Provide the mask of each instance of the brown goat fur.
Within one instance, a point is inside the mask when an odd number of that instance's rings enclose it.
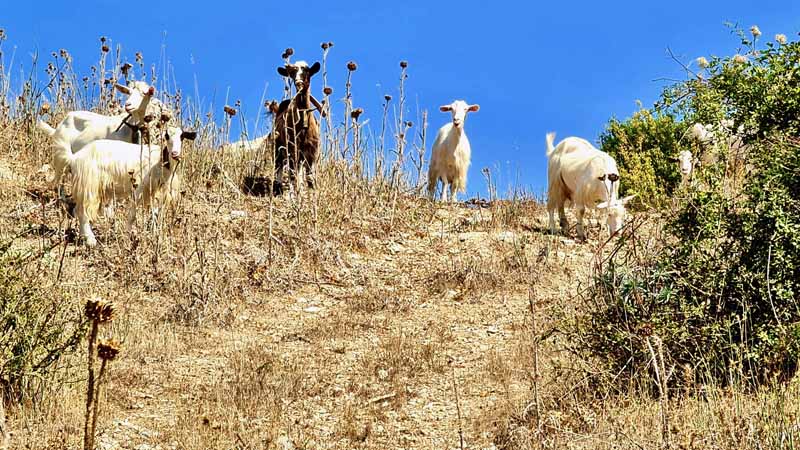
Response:
[[[297,92],[294,97],[281,102],[275,115],[274,131],[275,149],[275,188],[279,193],[282,189],[282,176],[284,164],[288,161],[290,180],[295,181],[298,169],[302,166],[306,172],[306,181],[309,188],[314,188],[314,169],[319,156],[320,126],[313,112],[318,107],[310,92],[310,78],[319,71],[320,66],[318,62],[309,67],[304,61],[293,64],[287,64],[283,67],[277,68],[280,75],[290,78],[295,86]]]

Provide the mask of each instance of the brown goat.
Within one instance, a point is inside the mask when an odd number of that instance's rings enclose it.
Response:
[[[278,67],[279,74],[292,80],[297,92],[295,97],[282,101],[275,116],[274,130],[275,154],[275,189],[279,194],[282,190],[283,167],[288,160],[290,179],[294,183],[300,164],[306,171],[306,181],[309,188],[314,188],[314,170],[319,154],[320,130],[319,123],[312,112],[316,109],[321,109],[319,104],[310,94],[310,78],[320,70],[320,63],[316,62],[311,66],[301,60],[293,64],[288,63],[283,67]]]

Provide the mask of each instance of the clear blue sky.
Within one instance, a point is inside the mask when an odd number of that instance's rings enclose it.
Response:
[[[43,56],[64,47],[73,54],[76,69],[85,73],[97,59],[100,35],[109,37],[132,61],[134,52],[142,51],[147,63],[157,63],[163,44],[184,92],[193,94],[195,76],[203,103],[219,114],[227,96],[229,104],[240,98],[251,125],[259,111],[259,100],[268,82],[267,98],[281,98],[282,83],[276,71],[283,48],[294,47],[296,59],[319,60],[321,41],[336,43],[330,54],[329,83],[338,95],[344,92],[345,63],[352,59],[360,65],[354,77],[354,105],[363,107],[373,126],[378,125],[383,94],[397,96],[398,61],[409,60],[409,113],[416,126],[417,107],[431,111],[430,147],[436,130],[450,118],[436,108],[459,98],[481,105],[481,111],[468,117],[466,128],[473,152],[468,194],[487,195],[480,169],[489,166],[500,179],[501,194],[513,180],[538,193],[546,186],[545,133],[554,129],[560,138],[575,134],[595,142],[609,117],[627,118],[636,108],[636,99],[650,107],[665,83],[657,78],[683,78],[681,70],[666,54],[667,46],[686,61],[701,56],[735,54],[738,41],[722,23],[732,21],[746,27],[757,23],[767,39],[782,32],[794,40],[800,30],[800,2],[782,1],[591,1],[421,1],[377,2],[368,0],[280,2],[257,0],[141,2],[144,6],[133,8],[135,3],[104,0],[22,1],[6,0],[0,20],[9,37],[5,45],[7,63],[16,46],[15,71],[30,64],[30,54],[37,49]],[[320,99],[322,83],[318,78],[312,86]],[[302,4],[303,10],[289,9]]]

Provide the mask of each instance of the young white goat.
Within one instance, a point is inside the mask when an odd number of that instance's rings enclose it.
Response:
[[[75,212],[80,224],[80,231],[88,247],[95,246],[97,242],[89,222],[95,219],[102,205],[107,205],[114,197],[127,198],[134,191],[134,199],[129,216],[129,225],[135,217],[135,208],[137,203],[147,208],[157,193],[168,186],[164,192],[165,200],[170,200],[179,189],[180,179],[174,171],[181,154],[181,141],[185,139],[193,140],[196,136],[196,132],[183,131],[176,127],[169,127],[164,136],[166,144],[162,149],[156,145],[142,145],[113,140],[95,140],[74,154],[70,153],[66,156],[70,169],[73,173],[72,196],[75,201]]]
[[[616,163],[610,155],[595,148],[586,140],[575,137],[568,137],[554,147],[555,133],[548,133],[546,137],[548,164],[548,202],[549,224],[551,233],[555,233],[554,211],[558,209],[561,228],[564,233],[568,227],[564,209],[566,201],[571,201],[577,210],[577,231],[579,239],[585,239],[583,219],[586,208],[596,208],[606,210],[609,234],[614,236],[624,225],[626,211],[624,205],[632,199],[633,195],[620,200],[618,196],[619,182],[619,174]]]
[[[128,96],[124,104],[125,113],[109,116],[95,113],[88,111],[72,111],[54,128],[41,120],[37,122],[37,128],[43,131],[54,140],[51,147],[52,155],[52,166],[55,173],[54,184],[56,188],[60,185],[61,179],[68,160],[67,155],[76,152],[94,140],[104,139],[117,140],[132,143],[139,143],[140,135],[145,126],[147,115],[158,115],[160,120],[162,113],[166,112],[166,107],[159,101],[153,98],[154,88],[141,81],[130,81],[127,87],[116,83],[115,88]]]
[[[450,201],[455,201],[457,192],[466,192],[467,172],[470,164],[471,152],[470,144],[464,129],[467,112],[476,112],[481,108],[476,104],[470,105],[462,100],[456,100],[450,104],[440,107],[440,111],[452,113],[452,121],[442,126],[439,130],[432,148],[432,153],[428,175],[428,192],[430,199],[434,199],[439,180],[442,182],[442,199],[448,202],[448,184],[450,188]]]

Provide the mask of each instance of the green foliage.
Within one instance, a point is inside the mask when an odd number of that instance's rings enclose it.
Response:
[[[625,121],[614,119],[610,120],[605,131],[600,135],[601,149],[612,156],[616,160],[622,181],[620,188],[620,195],[638,194],[642,204],[654,207],[665,206],[681,180],[677,166],[671,159],[677,156],[681,149],[680,144],[682,135],[685,130],[681,122],[676,120],[673,115],[642,109]]]
[[[0,393],[12,398],[40,398],[48,384],[58,372],[59,364],[65,356],[76,350],[86,329],[81,309],[69,304],[56,293],[46,292],[41,286],[46,285],[27,257],[11,250],[8,242],[0,250]]]
[[[701,169],[696,180],[668,214],[665,229],[657,246],[630,232],[599,270],[595,283],[586,295],[587,314],[578,320],[573,331],[576,352],[599,359],[615,382],[634,379],[639,374],[652,375],[652,358],[647,343],[662,342],[668,367],[683,368],[684,374],[670,378],[672,384],[712,380],[727,383],[741,380],[756,383],[792,377],[800,360],[800,141],[797,137],[800,114],[800,50],[797,43],[782,45],[768,44],[764,50],[756,50],[745,40],[752,49],[746,58],[713,58],[703,79],[693,79],[666,89],[660,105],[671,105],[674,115],[709,124],[727,117],[747,130],[749,174],[735,183],[724,150],[720,162]],[[635,135],[641,130],[649,130],[647,114],[641,113],[617,128],[613,120],[608,135],[609,147],[623,147],[613,137]],[[645,183],[658,170],[644,170],[639,183]],[[624,162],[633,168],[638,162],[632,157]]]

